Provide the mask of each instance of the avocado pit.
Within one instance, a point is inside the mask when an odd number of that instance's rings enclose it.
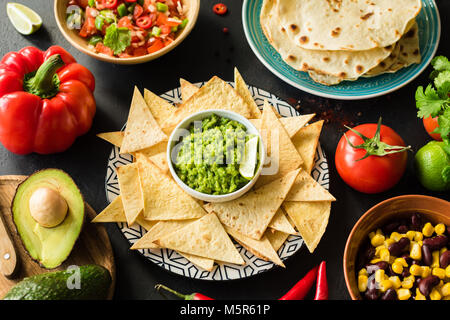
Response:
[[[44,227],[51,228],[57,226],[63,222],[67,214],[68,210],[68,206],[66,200],[61,196],[59,192],[53,189],[46,187],[40,187],[34,191],[29,200],[29,207],[30,213],[34,220],[40,225]]]

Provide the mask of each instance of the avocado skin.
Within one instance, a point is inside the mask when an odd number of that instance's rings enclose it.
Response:
[[[10,289],[2,300],[99,300],[106,299],[112,280],[111,276],[108,270],[101,266],[97,265],[86,265],[80,267],[80,289],[69,289],[67,286],[67,279],[75,273],[68,271],[60,271],[45,273],[30,277],[25,278],[20,282]]]

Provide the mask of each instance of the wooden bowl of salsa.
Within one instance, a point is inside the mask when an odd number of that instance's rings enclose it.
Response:
[[[107,62],[118,64],[136,64],[148,62],[169,52],[184,40],[194,27],[199,13],[200,0],[166,0],[162,2],[155,0],[54,0],[54,12],[57,25],[64,36],[75,48],[96,59]]]

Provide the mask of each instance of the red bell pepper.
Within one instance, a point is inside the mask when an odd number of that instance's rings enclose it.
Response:
[[[7,53],[0,62],[0,142],[9,150],[18,154],[27,154],[33,152],[44,154],[62,152],[71,146],[77,137],[85,133],[90,129],[96,109],[96,105],[93,93],[95,86],[95,78],[89,70],[76,62],[74,58],[65,50],[58,46],[52,46],[46,52],[33,47],[27,47],[17,52]]]

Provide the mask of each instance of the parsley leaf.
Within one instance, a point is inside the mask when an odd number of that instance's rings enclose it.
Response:
[[[450,70],[450,62],[447,57],[442,56],[438,56],[433,59],[431,63],[435,70],[439,71]]]
[[[444,111],[439,117],[438,119],[438,123],[439,127],[438,127],[432,132],[435,133],[439,133],[443,139],[443,140],[447,140],[450,139],[450,107],[447,107]]]
[[[418,115],[419,118],[427,118],[431,115],[433,117],[437,116],[440,112],[443,106],[447,101],[449,99],[442,99],[430,83],[424,91],[422,86],[418,86],[415,96],[416,101],[416,105],[419,110]]]
[[[104,45],[112,49],[115,55],[122,53],[131,43],[131,31],[127,28],[117,28],[116,24],[112,24],[106,29],[106,33],[103,42]]]
[[[434,84],[437,89],[440,90],[440,88],[444,86],[445,83],[449,83],[450,81],[450,70],[444,70],[446,71],[439,72],[439,73],[434,79]],[[446,90],[448,91],[444,93],[446,93],[450,92],[449,88],[447,86]]]

